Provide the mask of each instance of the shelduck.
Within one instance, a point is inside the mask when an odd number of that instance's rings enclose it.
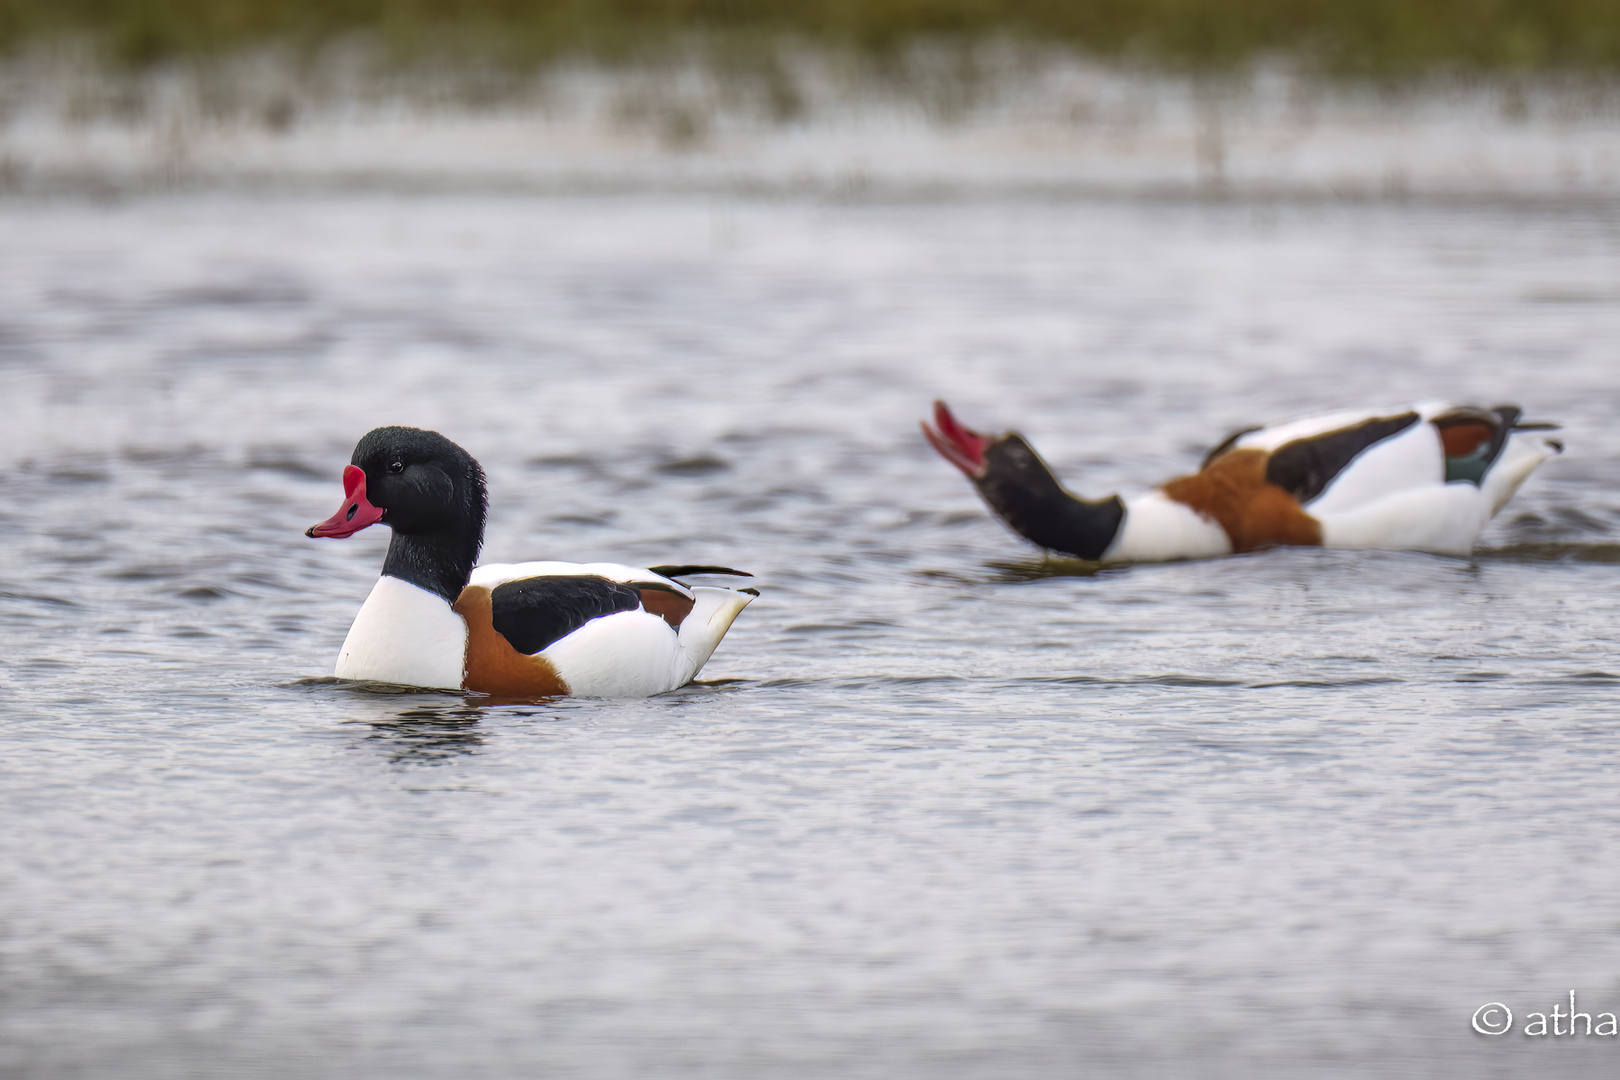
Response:
[[[609,563],[529,562],[475,566],[485,527],[486,485],[481,466],[462,448],[436,432],[393,426],[374,429],[360,440],[343,475],[345,499],[333,517],[305,531],[309,537],[346,538],[377,523],[391,526],[393,534],[381,575],[355,619],[340,652],[334,673],[341,678],[523,698],[560,696],[645,697],[678,688],[695,678],[742,609],[758,595],[755,590],[689,586],[678,579],[701,575],[750,576],[739,571],[709,566],[632,567]]]
[[[1103,563],[1160,561],[1211,557],[1284,545],[1411,550],[1467,556],[1484,527],[1540,463],[1564,450],[1561,442],[1547,434],[1558,425],[1522,422],[1519,407],[1423,404],[1404,409],[1336,412],[1234,433],[1209,452],[1197,473],[1178,477],[1143,495],[1084,500],[1065,489],[1021,434],[982,435],[961,425],[943,402],[935,402],[934,427],[923,421],[923,432],[938,452],[968,476],[992,511],[1019,535],[1049,550]]]

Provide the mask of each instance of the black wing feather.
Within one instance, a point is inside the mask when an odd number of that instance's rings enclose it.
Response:
[[[506,582],[493,588],[491,597],[493,626],[518,652],[530,655],[537,653],[596,618],[641,608],[641,594],[636,588],[593,575],[559,575],[532,577]]]
[[[1371,419],[1359,424],[1296,440],[1278,448],[1267,462],[1266,478],[1269,482],[1287,490],[1302,504],[1319,496],[1332,480],[1358,455],[1369,447],[1409,428],[1420,420],[1416,411],[1395,416]]]
[[[707,574],[743,577],[753,577],[750,573],[726,567],[699,565],[663,565],[648,567],[652,572],[666,578],[675,579],[683,576]]]

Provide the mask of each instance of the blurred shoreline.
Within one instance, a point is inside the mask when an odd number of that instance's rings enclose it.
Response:
[[[1437,77],[1390,82],[1329,79],[1277,61],[1221,73],[1179,72],[1083,59],[1066,50],[1004,44],[971,52],[911,50],[903,64],[882,66],[832,49],[781,52],[767,68],[734,68],[690,56],[634,65],[563,61],[523,73],[471,64],[383,67],[361,45],[325,50],[317,57],[269,49],[127,70],[99,63],[88,50],[33,50],[0,62],[0,191],[113,193],[220,186],[558,191],[678,191],[927,197],[1006,194],[1381,199],[1610,200],[1620,196],[1620,78],[1592,74]]]

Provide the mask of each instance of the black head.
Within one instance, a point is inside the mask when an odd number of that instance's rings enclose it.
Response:
[[[464,449],[438,433],[410,427],[393,426],[376,428],[359,440],[350,461],[365,474],[365,488],[369,502],[383,511],[382,521],[399,534],[443,532],[475,521],[482,528],[486,505],[485,478],[477,462]]]
[[[359,441],[344,474],[346,499],[335,516],[307,531],[311,537],[346,537],[376,522],[390,526],[395,534],[383,572],[410,581],[454,601],[467,580],[481,544],[486,512],[486,491],[483,471],[469,453],[438,433],[410,427],[391,426],[374,429]]]

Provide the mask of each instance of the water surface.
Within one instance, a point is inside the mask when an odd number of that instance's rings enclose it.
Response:
[[[1601,209],[1084,201],[820,202],[726,197],[183,193],[116,200],[0,200],[0,332],[0,1069],[25,1077],[873,1077],[1613,1075],[1616,1040],[1484,1039],[1468,1024],[1486,1000],[1543,1010],[1575,988],[1584,1008],[1620,1010],[1617,687],[1620,225]],[[1229,429],[1317,408],[1441,397],[1520,405],[1565,424],[1571,452],[1539,472],[1466,560],[1415,554],[1296,551],[1102,572],[1041,558],[994,522],[914,427],[936,395],[986,429],[1018,425],[1081,492],[1143,488],[1190,467]],[[490,706],[449,694],[377,694],[323,679],[383,556],[383,529],[340,543],[302,537],[341,498],[340,471],[357,436],[383,422],[436,427],[478,455],[491,479],[487,557],[721,563],[754,569],[762,589],[695,686],[650,701]]]

